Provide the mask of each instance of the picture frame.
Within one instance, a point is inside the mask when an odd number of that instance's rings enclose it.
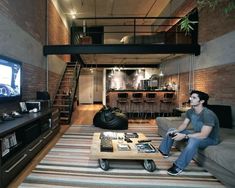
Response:
[[[27,113],[28,111],[27,107],[25,102],[20,102],[19,105],[20,105],[20,109],[21,113]]]

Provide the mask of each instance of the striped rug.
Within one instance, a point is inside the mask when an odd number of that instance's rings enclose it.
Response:
[[[179,156],[179,152],[174,147],[171,156],[167,159],[159,158],[154,160],[158,168],[153,172],[149,172],[144,169],[140,161],[134,161],[116,160],[110,161],[110,168],[107,172],[100,169],[97,160],[93,160],[89,159],[92,136],[94,132],[101,132],[106,130],[87,125],[72,125],[51,150],[24,181],[20,186],[20,188],[68,188],[79,187],[120,188],[136,188],[177,187],[224,187],[214,176],[192,161],[185,171],[178,176],[169,176],[167,173],[167,169],[171,166],[173,161]],[[129,128],[126,132],[143,132],[148,138],[152,140],[154,145],[158,146],[162,138],[157,135],[157,127],[145,121],[141,123],[133,122],[129,124]]]

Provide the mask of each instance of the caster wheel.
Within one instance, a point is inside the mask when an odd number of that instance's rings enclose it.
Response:
[[[144,167],[147,171],[152,172],[156,169],[156,166],[153,160],[144,160],[144,164],[143,162]]]
[[[107,159],[99,159],[99,162],[100,168],[104,170],[105,171],[107,171],[109,168],[109,163]]]

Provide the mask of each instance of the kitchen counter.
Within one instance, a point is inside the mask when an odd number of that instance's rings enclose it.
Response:
[[[107,91],[107,93],[112,92],[175,92],[175,90],[162,90],[158,89],[152,90],[140,90],[136,89],[138,90],[130,89],[128,90],[111,90]]]
[[[110,90],[109,92],[108,90],[106,97],[107,105],[109,105],[111,107],[118,107],[117,101],[118,97],[118,93],[124,93],[124,92],[128,94],[128,98],[129,104],[130,105],[132,98],[132,94],[135,93],[143,93],[143,100],[141,109],[144,110],[146,106],[145,103],[146,94],[149,93],[156,93],[156,99],[154,108],[154,112],[158,113],[159,111],[160,113],[160,100],[162,100],[165,93],[175,93],[175,91],[173,90]],[[176,106],[176,104],[175,99],[172,105],[171,106],[172,111]],[[176,96],[173,98],[176,99]]]

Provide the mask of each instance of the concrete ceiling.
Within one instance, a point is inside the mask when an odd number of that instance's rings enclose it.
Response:
[[[172,7],[172,1],[180,1],[178,0],[57,0],[57,4],[59,5],[60,11],[67,20],[74,25],[83,26],[83,22],[82,18],[117,17],[155,17],[163,15],[166,16],[171,16],[166,14],[166,10],[174,12],[175,7]],[[143,65],[144,64],[157,64],[161,63],[166,60],[179,56],[180,55],[166,54],[101,54],[80,54],[85,64],[124,64],[122,65],[132,64],[134,65],[139,64]],[[100,26],[112,24],[118,25],[133,24],[133,20],[128,19],[114,20],[98,20],[86,20],[86,26]],[[139,19],[136,24],[143,25],[149,25],[153,24],[157,20],[149,19],[150,20]],[[116,40],[111,41],[120,41],[120,36],[116,36]],[[104,40],[108,41],[109,36],[105,36]]]

